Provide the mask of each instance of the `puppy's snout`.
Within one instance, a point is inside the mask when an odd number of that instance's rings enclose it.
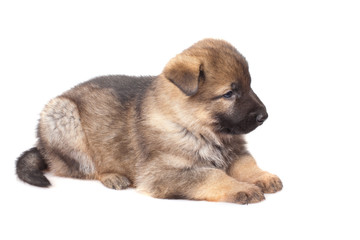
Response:
[[[256,121],[260,126],[268,117],[268,116],[267,112],[264,111],[262,112],[257,113],[256,120]]]

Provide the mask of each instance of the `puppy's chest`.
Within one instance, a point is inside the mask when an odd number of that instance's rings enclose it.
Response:
[[[228,146],[225,146],[221,143],[217,141],[207,138],[200,134],[187,133],[182,139],[184,144],[183,146],[188,154],[190,158],[192,158],[195,163],[202,165],[224,169],[227,167],[232,160],[234,156],[232,148]]]
[[[214,167],[223,169],[227,168],[228,165],[231,160],[230,152],[225,148],[220,146],[207,143],[203,143],[195,150],[197,154],[198,161],[206,165],[214,166]]]

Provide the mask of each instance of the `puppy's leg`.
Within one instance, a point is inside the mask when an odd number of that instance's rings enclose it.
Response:
[[[143,177],[141,182],[138,182],[138,190],[149,194],[154,197],[160,198],[177,199],[188,199],[238,203],[242,204],[255,203],[264,200],[264,196],[260,188],[252,184],[240,182],[229,176],[222,170],[212,168],[190,169],[176,169],[165,168],[156,170],[150,177],[150,175]]]
[[[281,190],[283,186],[281,180],[275,175],[262,170],[258,167],[254,158],[250,155],[245,155],[234,161],[228,170],[229,175],[241,182],[246,182],[254,184],[258,186],[262,189],[264,193],[274,193]]]
[[[116,189],[114,190],[119,190],[128,188],[131,184],[130,180],[126,177],[120,174],[114,173],[106,173],[99,175],[98,178],[103,185],[109,188]]]
[[[55,174],[60,176],[82,178],[93,178],[95,173],[95,169],[88,146],[86,136],[81,121],[79,112],[76,104],[68,98],[58,97],[51,100],[45,107],[41,114],[38,131],[39,139],[38,148],[48,164],[51,171]]]

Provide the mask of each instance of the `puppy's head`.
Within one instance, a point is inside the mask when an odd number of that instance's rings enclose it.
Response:
[[[209,124],[215,132],[227,134],[245,134],[250,132],[260,125],[267,119],[268,115],[264,105],[250,87],[251,79],[246,60],[235,48],[225,41],[210,39],[205,39],[195,44],[178,55],[169,61],[162,74],[187,96],[187,106],[190,108],[197,108],[199,111],[192,111],[202,117],[205,115],[208,120],[205,124]]]

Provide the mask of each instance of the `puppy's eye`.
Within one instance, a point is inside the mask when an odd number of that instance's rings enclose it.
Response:
[[[233,92],[232,91],[228,91],[227,93],[223,95],[224,98],[228,98],[227,99],[232,97],[233,96]]]

